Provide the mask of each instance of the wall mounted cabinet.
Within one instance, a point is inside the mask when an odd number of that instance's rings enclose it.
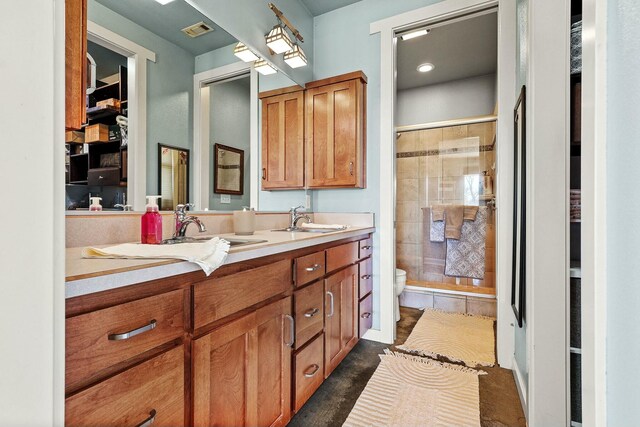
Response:
[[[87,77],[87,0],[65,0],[65,105],[66,109],[65,126],[67,130],[79,130],[86,121],[86,108],[85,104]]]
[[[359,71],[308,83],[304,90],[297,86],[261,93],[262,102],[262,190],[353,188],[366,188],[366,75]]]
[[[306,179],[308,188],[364,188],[366,184],[365,168],[366,136],[366,77],[361,71],[307,84],[305,113],[306,123]]]
[[[260,97],[262,101],[262,190],[281,189],[299,189],[304,188],[304,92],[301,87],[295,86],[281,90],[262,93]]]

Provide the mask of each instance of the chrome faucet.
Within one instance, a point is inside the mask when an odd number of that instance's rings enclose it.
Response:
[[[199,232],[205,232],[206,228],[202,222],[196,216],[188,215],[186,214],[186,210],[193,207],[193,204],[177,204],[175,211],[175,231],[173,237],[174,239],[179,238],[177,239],[184,238],[187,230],[188,226],[192,223],[196,224],[199,228]]]
[[[297,206],[299,207],[294,207],[289,211],[290,215],[290,224],[289,229],[294,230],[298,228],[297,226],[298,222],[302,219],[305,219],[307,223],[310,223],[311,221],[310,217],[306,214],[302,213],[298,213],[298,210],[303,209],[304,209],[304,206]]]

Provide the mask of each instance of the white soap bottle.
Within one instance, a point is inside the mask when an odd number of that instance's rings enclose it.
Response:
[[[100,203],[100,201],[103,199],[99,197],[90,197],[91,203],[90,207],[89,208],[90,211],[102,211],[103,209]]]

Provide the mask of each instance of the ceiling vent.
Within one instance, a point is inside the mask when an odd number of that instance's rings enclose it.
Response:
[[[211,26],[201,21],[188,27],[182,29],[181,31],[190,37],[195,38],[214,30]]]

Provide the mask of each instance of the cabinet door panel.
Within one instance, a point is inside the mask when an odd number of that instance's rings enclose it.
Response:
[[[87,61],[87,0],[65,0],[65,113],[65,126],[67,130],[79,130],[86,119],[86,111],[85,100],[87,77],[86,67]]]
[[[325,296],[325,375],[326,378],[337,364],[335,360],[339,357],[341,349],[341,323],[340,318],[341,296],[341,289],[340,282],[342,278],[342,273],[340,272],[331,276],[325,280],[326,295]]]
[[[271,97],[262,99],[262,188],[266,190],[300,188],[304,187],[304,91],[299,91]]]
[[[241,318],[231,322],[193,341],[194,426],[275,426],[286,425],[290,418],[291,406],[291,348],[286,344],[292,340],[286,315],[291,315],[291,298],[289,297],[261,308]]]
[[[345,270],[345,276],[341,283],[341,348],[345,349],[357,334],[358,314],[358,300],[357,296],[358,282],[358,267],[354,265]]]

